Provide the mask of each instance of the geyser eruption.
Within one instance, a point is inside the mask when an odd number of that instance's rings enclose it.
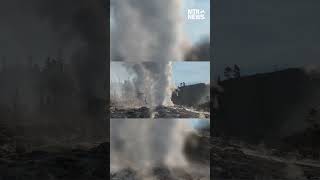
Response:
[[[171,80],[172,75],[171,73],[172,69],[170,61],[164,64],[162,63],[147,62],[139,63],[111,62],[111,73],[113,77],[111,81],[111,87],[110,91],[111,99],[113,105],[124,108],[132,108],[144,106],[151,108],[155,107],[159,105],[164,105],[169,106],[173,104],[171,100],[171,96],[174,85],[172,79]]]
[[[122,1],[112,0],[111,3],[111,61],[123,61],[131,63],[125,67],[130,71],[135,73],[137,77],[134,82],[138,94],[143,94],[140,98],[144,98],[146,106],[170,105],[172,104],[170,99],[172,91],[171,80],[171,66],[170,61],[182,60],[182,54],[180,46],[181,35],[180,30],[181,22],[179,19],[179,11],[180,0],[120,0]]]
[[[175,167],[183,167],[188,165],[183,154],[183,145],[186,135],[191,129],[187,121],[171,119],[160,119],[155,121],[151,121],[148,119],[111,119],[111,142],[110,147],[111,167],[111,171],[117,171],[122,169],[129,168],[142,171],[148,169],[159,166],[165,166],[170,168]]]
[[[150,107],[154,107],[158,105],[172,105],[171,97],[173,84],[171,79],[172,75],[171,73],[172,69],[170,62],[162,62],[158,63],[148,62],[133,64],[126,64],[127,68],[132,70],[136,74],[136,78],[132,79],[135,86],[135,92],[142,95],[138,97],[140,101],[144,101],[146,105]]]

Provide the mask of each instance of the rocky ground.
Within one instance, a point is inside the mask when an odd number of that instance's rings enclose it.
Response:
[[[105,180],[109,178],[108,172],[109,162],[109,143],[103,143],[90,149],[68,149],[62,148],[65,150],[57,151],[37,150],[29,152],[21,153],[14,152],[10,153],[2,154],[0,158],[0,180]]]
[[[123,169],[117,172],[109,172],[109,142],[94,144],[74,144],[71,146],[61,145],[45,145],[29,149],[17,143],[17,138],[9,138],[8,134],[3,133],[0,139],[2,143],[0,147],[0,180],[104,180],[108,179],[119,180],[144,180],[148,179],[159,180],[209,180],[209,173],[210,169],[209,164],[209,139],[208,132],[198,135],[190,135],[185,147],[185,153],[192,165],[182,168],[169,168],[163,165],[155,166],[149,169],[146,174],[141,174],[141,172],[130,168]]]
[[[210,143],[208,134],[200,136],[190,135],[186,144],[185,153],[188,160],[193,166],[185,169],[181,168],[169,168],[164,166],[152,167],[148,173],[148,177],[155,180],[204,180],[209,179],[207,174],[200,172],[209,167],[208,151],[211,155],[211,176],[216,180],[320,180],[320,162],[313,159],[299,158],[289,153],[273,153],[276,151],[257,146],[236,142],[215,137],[211,138]],[[19,152],[19,148],[2,148],[0,156],[0,180],[103,180],[107,179],[120,180],[142,180],[146,179],[134,169],[127,168],[117,172],[108,173],[109,169],[109,142],[102,143],[91,148],[69,148],[53,147],[41,148],[27,152]]]
[[[165,166],[161,166],[161,165],[153,167],[145,171],[142,175],[141,170],[135,170],[131,168],[127,168],[120,170],[116,172],[111,172],[110,175],[110,179],[113,180],[210,180],[210,169],[208,165],[204,166],[205,165],[198,165],[194,164],[189,167],[177,168],[170,168]]]
[[[257,146],[238,142],[215,137],[210,138],[208,133],[200,136],[191,134],[186,143],[184,153],[193,166],[186,168],[170,168],[163,166],[151,167],[148,173],[148,177],[155,180],[201,180],[209,179],[207,175],[200,172],[209,167],[208,151],[211,155],[211,176],[216,180],[320,180],[320,162],[316,160],[296,157],[287,153],[274,153],[277,151]],[[137,170],[127,168],[116,172],[108,173],[109,169],[109,143],[103,143],[90,148],[65,148],[53,147],[41,148],[28,152],[19,152],[19,148],[2,148],[0,155],[0,180],[90,180],[103,180],[107,179],[120,180],[145,180]]]
[[[159,118],[210,118],[210,113],[208,112],[197,111],[179,106],[168,107],[164,106],[157,106],[152,112],[149,107],[133,108],[120,108],[112,107],[110,108],[111,118],[152,118],[150,117]]]
[[[148,174],[141,175],[136,171],[133,170],[129,168],[128,169],[124,169],[115,173],[111,173],[110,175],[110,179],[113,180],[165,180],[208,180],[211,178],[207,175],[204,175],[200,173],[194,173],[195,170],[185,169],[180,168],[170,169],[166,167],[162,166],[158,166],[151,169],[148,173]]]
[[[250,146],[237,145],[228,141],[217,138],[211,138],[211,172],[215,180],[320,180],[320,163],[319,161],[304,159],[297,159],[296,157],[282,156],[278,156],[268,152],[270,150],[261,150],[261,148]]]

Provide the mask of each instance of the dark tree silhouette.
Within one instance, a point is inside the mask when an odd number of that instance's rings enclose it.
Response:
[[[311,108],[307,116],[307,122],[311,127],[315,127],[319,126],[319,121],[318,123],[317,116],[318,112],[317,108],[313,107],[314,108]]]
[[[226,79],[230,79],[231,77],[232,69],[228,66],[227,66],[224,71],[224,75]]]
[[[241,76],[240,71],[240,67],[238,65],[234,65],[233,73],[233,77],[236,78],[240,78],[240,74]]]

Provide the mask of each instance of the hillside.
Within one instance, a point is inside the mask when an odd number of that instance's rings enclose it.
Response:
[[[320,105],[320,79],[307,75],[302,69],[288,69],[281,71],[256,75],[227,80],[220,82],[220,85],[223,89],[223,93],[218,94],[219,109],[214,120],[215,134],[236,137],[239,139],[257,143],[262,142],[267,142],[271,144],[275,144],[282,138],[304,130],[307,126],[306,119],[311,109]]]
[[[171,100],[175,105],[179,105],[197,108],[203,106],[210,101],[210,86],[204,83],[199,83],[197,84],[187,85],[179,87],[173,92]],[[206,108],[207,110],[210,108]],[[208,107],[210,106],[208,105],[207,105]]]

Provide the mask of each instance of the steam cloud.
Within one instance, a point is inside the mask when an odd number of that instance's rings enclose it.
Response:
[[[207,61],[210,56],[210,42],[208,41],[201,41],[201,42],[188,49],[185,55],[184,59],[187,61]]]
[[[111,143],[110,147],[111,167],[111,171],[115,171],[129,167],[138,170],[142,170],[161,165],[165,165],[168,167],[186,166],[187,164],[182,152],[184,140],[189,124],[183,120],[165,119],[161,119],[153,121],[149,119],[111,119]]]
[[[126,64],[126,68],[133,69],[137,76],[138,77],[133,80],[136,88],[135,90],[137,93],[141,93],[145,95],[138,98],[145,98],[146,104],[153,107],[159,105],[172,105],[171,99],[172,89],[173,86],[171,77],[172,77],[171,71],[172,71],[171,63],[169,62],[162,63],[162,62],[157,63],[149,62],[146,62],[138,64]]]
[[[209,144],[205,144],[203,139],[198,136],[199,131],[195,129],[190,120],[184,119],[160,119],[156,120],[144,119],[111,119],[110,163],[110,172],[112,175],[117,174],[120,179],[123,175],[127,177],[134,178],[130,174],[126,173],[126,170],[132,170],[139,179],[148,180],[155,179],[156,174],[154,174],[154,169],[163,169],[157,174],[162,176],[162,179],[185,179],[186,177],[190,177],[190,179],[210,179],[210,169],[208,157],[209,157]],[[202,120],[197,120],[200,124]]]
[[[112,27],[111,32],[111,60],[116,61],[123,61],[128,62],[127,69],[134,72],[138,77],[134,82],[137,92],[144,94],[145,99],[150,106],[164,105],[168,105],[172,104],[170,99],[172,86],[171,77],[171,65],[169,61],[181,60],[182,54],[180,47],[181,36],[180,29],[181,23],[179,19],[179,11],[180,0],[165,0],[161,1],[155,0],[121,0],[123,1],[111,0],[111,22]],[[150,61],[154,63],[146,63]]]

